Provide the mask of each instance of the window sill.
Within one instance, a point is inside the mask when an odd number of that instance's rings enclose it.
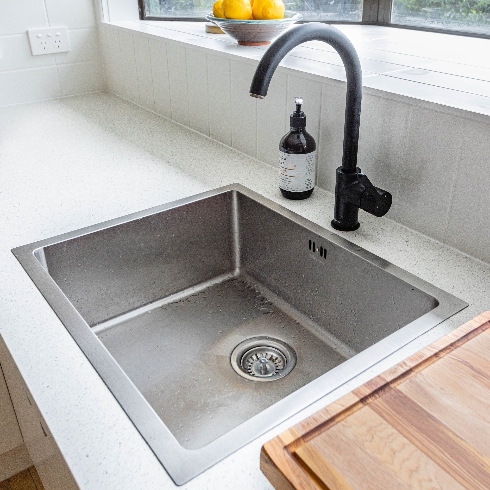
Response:
[[[461,110],[469,112],[466,116],[487,122],[490,115],[490,58],[484,54],[490,51],[490,40],[378,26],[360,25],[336,25],[353,43],[359,55],[363,72],[363,84],[365,91],[382,92],[384,96],[413,100],[418,104],[438,104],[441,110],[460,114]],[[203,23],[195,22],[150,21],[127,22],[112,22],[107,25],[194,46],[200,49],[221,53],[226,56],[237,57],[259,61],[267,47],[252,47],[240,46],[228,35],[207,34]],[[345,81],[345,72],[340,58],[332,47],[323,42],[313,41],[297,47],[282,61],[281,66],[296,71],[304,72],[315,78]]]

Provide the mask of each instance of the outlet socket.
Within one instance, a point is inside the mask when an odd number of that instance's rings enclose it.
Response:
[[[32,53],[34,55],[40,55],[66,52],[70,51],[70,45],[67,27],[52,27],[54,28],[31,29],[27,30]]]

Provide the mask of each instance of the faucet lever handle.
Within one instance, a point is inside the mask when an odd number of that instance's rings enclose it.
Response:
[[[365,189],[360,198],[360,205],[359,207],[365,211],[378,217],[384,216],[390,208],[392,203],[392,196],[389,192],[374,186],[365,174],[358,172],[358,179]]]

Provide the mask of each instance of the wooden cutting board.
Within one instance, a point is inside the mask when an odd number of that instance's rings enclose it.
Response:
[[[490,329],[490,312],[485,312],[412,356],[286,431],[263,446],[261,456],[261,469],[276,489],[371,489],[375,490],[422,489],[490,489]]]

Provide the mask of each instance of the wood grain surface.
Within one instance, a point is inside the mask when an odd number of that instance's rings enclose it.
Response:
[[[281,434],[263,446],[261,456],[261,469],[276,489],[328,489],[332,490],[343,489],[389,490],[400,489],[490,489],[490,329],[490,312],[485,312],[417,353]]]

